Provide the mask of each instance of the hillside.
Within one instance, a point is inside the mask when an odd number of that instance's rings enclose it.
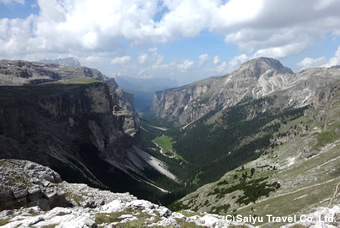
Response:
[[[314,96],[312,106],[305,110],[302,116],[282,122],[271,138],[271,145],[264,150],[258,158],[228,172],[216,182],[205,185],[177,202],[175,208],[183,208],[222,214],[233,214],[265,216],[267,214],[286,216],[310,212],[319,206],[329,207],[340,203],[337,188],[340,182],[340,174],[339,170],[340,162],[339,155],[340,143],[339,138],[340,127],[339,123],[340,119],[340,83],[338,83],[319,89]]]

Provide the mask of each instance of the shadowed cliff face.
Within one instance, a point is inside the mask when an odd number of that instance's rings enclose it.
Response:
[[[109,157],[122,162],[126,157],[126,150],[138,141],[138,137],[132,137],[124,132],[124,123],[121,116],[113,115],[113,108],[116,103],[114,94],[110,93],[109,84],[99,82],[86,85],[46,85],[19,87],[1,87],[0,122],[0,142],[2,146],[0,154],[1,158],[16,158],[35,161],[58,170],[62,169],[62,173],[75,169],[78,176],[79,180],[88,179],[95,184],[103,186],[90,171],[91,167],[87,163],[87,157],[96,154],[101,157]]]
[[[11,61],[1,60],[0,65],[0,84],[5,85],[0,87],[0,158],[8,158],[30,160],[50,167],[60,173],[65,180],[72,182],[84,182],[96,187],[107,188],[116,191],[130,191],[139,196],[147,195],[152,188],[140,181],[148,179],[148,183],[153,178],[162,176],[148,162],[147,156],[140,156],[136,147],[141,142],[138,130],[139,124],[139,119],[133,107],[133,96],[120,89],[114,80],[107,77],[94,69],[79,67],[68,67],[51,64],[33,63],[22,61]],[[46,85],[39,83],[49,81]],[[134,162],[130,158],[133,154]]]

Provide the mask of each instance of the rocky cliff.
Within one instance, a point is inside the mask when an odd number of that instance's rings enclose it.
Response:
[[[189,85],[174,89],[166,90],[162,92],[157,92],[154,96],[152,110],[157,117],[173,123],[180,126],[190,123],[200,118],[213,110],[230,107],[243,100],[249,98],[257,99],[270,94],[276,94],[288,96],[290,101],[282,106],[300,107],[311,103],[314,92],[317,88],[334,82],[340,74],[340,70],[338,67],[309,69],[295,74],[288,68],[283,66],[279,61],[268,58],[257,58],[243,64],[240,68],[229,75],[209,78]]]
[[[88,68],[63,66],[52,64],[34,63],[22,61],[11,61],[1,60],[0,65],[0,81],[3,86],[0,87],[0,158],[10,158],[30,160],[51,167],[60,173],[64,179],[73,182],[83,182],[103,188],[107,188],[117,191],[130,191],[146,195],[153,187],[142,182],[154,183],[150,175],[158,177],[163,175],[158,171],[165,173],[158,165],[158,161],[137,148],[140,139],[138,130],[139,120],[132,103],[133,97],[120,89],[113,79],[108,78],[97,70]]]

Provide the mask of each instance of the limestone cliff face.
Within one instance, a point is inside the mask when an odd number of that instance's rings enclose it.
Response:
[[[68,67],[51,64],[34,63],[21,61],[8,61],[2,60],[0,64],[0,92],[0,158],[8,158],[30,160],[50,167],[60,173],[64,179],[73,182],[83,182],[103,188],[109,188],[116,191],[140,191],[142,185],[139,181],[148,178],[144,171],[153,172],[157,171],[148,162],[148,155],[139,155],[136,146],[141,142],[138,130],[139,120],[133,106],[133,96],[121,90],[114,80],[107,77],[94,69],[78,67]],[[53,83],[41,84],[41,82],[53,81]],[[133,155],[134,160],[130,161]]]
[[[290,97],[288,104],[281,104],[284,106],[300,107],[310,104],[317,88],[330,84],[335,81],[340,74],[340,70],[338,67],[309,69],[295,74],[289,68],[285,67],[277,60],[268,58],[257,58],[244,63],[240,68],[229,75],[210,78],[178,88],[159,92],[154,95],[152,110],[157,117],[172,122],[179,127],[190,123],[215,110],[232,106],[246,98],[252,98],[256,99],[271,94],[275,94]]]
[[[0,140],[2,147],[0,151],[1,158],[16,158],[34,161],[51,167],[64,174],[73,169],[77,170],[79,180],[87,179],[98,186],[104,186],[91,171],[91,156],[109,157],[119,161],[126,159],[126,150],[138,141],[138,137],[133,137],[125,133],[123,119],[113,114],[113,107],[117,104],[108,84],[99,82],[86,85],[55,85],[20,87],[1,87],[0,121]]]

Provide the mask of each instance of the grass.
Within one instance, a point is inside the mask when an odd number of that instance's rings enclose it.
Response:
[[[1,159],[0,162],[0,166],[4,166],[7,162],[9,160]]]
[[[10,221],[9,217],[8,219],[0,219],[0,226],[3,226],[9,223]]]
[[[53,84],[86,84],[99,83],[97,82],[101,83],[105,83],[104,82],[97,80],[96,80],[92,78],[80,78],[82,79],[78,79],[66,81],[59,81],[43,83],[42,85]]]
[[[97,224],[102,224],[104,223],[109,224],[115,222],[119,222],[123,219],[119,219],[120,216],[124,214],[125,213],[119,212],[115,212],[113,213],[99,213],[94,216],[94,220],[96,223]]]
[[[176,153],[176,152],[173,148],[173,143],[174,145],[175,141],[173,141],[173,138],[163,134],[162,136],[158,137],[151,141],[153,142],[159,146],[164,154],[172,156],[176,157],[175,158],[180,160],[186,162],[184,158],[180,155]]]
[[[163,134],[163,135],[154,139],[153,142],[157,144],[158,146],[162,148],[162,152],[165,153],[174,153],[173,148],[173,144],[174,142],[172,137],[167,136]]]
[[[72,199],[79,204],[80,203],[85,201],[85,200],[81,195],[77,195],[70,192],[66,192],[66,199]]]

